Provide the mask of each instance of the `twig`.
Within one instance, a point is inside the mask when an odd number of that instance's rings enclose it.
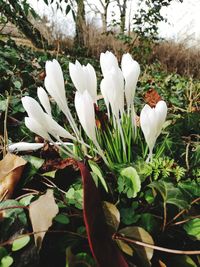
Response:
[[[185,210],[180,211],[177,215],[173,217],[173,219],[169,221],[166,225],[168,225],[172,223],[174,221],[184,213],[188,210],[187,209],[183,209]],[[195,203],[200,201],[200,197],[199,197],[195,199],[191,202],[191,205],[195,204]]]
[[[114,234],[112,238],[115,240],[120,240],[140,246],[154,249],[155,250],[162,251],[168,253],[176,254],[187,255],[198,255],[200,254],[200,250],[192,251],[187,251],[171,249],[166,248],[154,245],[144,242],[131,239],[123,236],[117,233],[115,234]]]
[[[20,235],[15,238],[11,239],[8,240],[2,243],[0,243],[0,247],[12,244],[13,242],[14,241],[23,237],[24,236],[29,236],[37,234],[46,232],[47,233],[64,233],[72,235],[86,239],[87,239],[87,237],[77,233],[65,230],[41,230],[43,231],[32,232]]]

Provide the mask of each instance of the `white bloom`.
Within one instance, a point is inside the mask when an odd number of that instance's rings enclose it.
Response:
[[[113,68],[115,69],[119,68],[117,59],[113,53],[108,51],[104,52],[106,53],[101,53],[100,57],[100,61],[101,69],[104,77],[107,73],[109,73]]]
[[[100,84],[102,94],[105,100],[105,102],[108,110],[108,103],[110,104],[112,112],[116,118],[117,120],[119,117],[119,113],[121,113],[122,114],[124,110],[124,81],[122,73],[120,69],[119,68],[115,69],[113,68],[111,73],[105,75],[103,80],[101,82],[101,86]]]
[[[36,120],[36,121],[40,120],[42,123],[43,125],[45,122],[45,114],[43,110],[37,101],[31,97],[27,96],[26,96],[21,99],[23,106],[27,113],[29,117],[30,117]]]
[[[151,108],[150,106],[146,104],[142,110],[140,116],[140,120],[141,128],[145,137],[145,139],[149,148],[150,154],[149,152],[149,156],[147,160],[152,157],[152,153],[157,137],[160,135],[162,127],[165,121],[167,113],[167,106],[165,102],[161,100],[157,103],[155,108]]]
[[[43,125],[38,122],[38,121],[31,117],[25,117],[25,124],[27,128],[36,134],[40,136],[46,140],[51,141],[51,138],[48,133],[45,127],[41,126]]]
[[[41,104],[45,110],[50,116],[51,114],[51,108],[49,100],[49,98],[46,92],[42,87],[38,87],[37,91],[37,95],[39,99]]]
[[[85,91],[82,93],[81,94],[78,90],[75,95],[75,106],[78,117],[81,124],[84,130],[90,139],[95,143],[96,143],[96,133],[95,131],[96,127],[95,116],[94,105],[93,100],[91,96],[88,92],[89,91]]]
[[[121,66],[124,78],[125,78],[125,94],[127,106],[128,108],[132,106],[136,88],[136,86],[140,72],[140,68],[139,64],[135,61],[129,53],[127,53],[122,56]]]
[[[70,76],[74,85],[79,92],[82,93],[86,90],[89,92],[92,98],[94,103],[96,103],[97,97],[97,80],[95,71],[92,65],[88,63],[86,66],[80,64],[79,61],[76,60],[75,64],[71,63],[69,63],[69,70]]]
[[[59,137],[61,137],[71,139],[73,140],[74,138],[70,133],[56,122],[49,114],[45,114],[46,126],[46,128],[48,132],[49,133],[57,139],[59,139]]]
[[[41,136],[45,139],[49,140],[51,139],[49,135],[50,134],[56,138],[62,137],[72,139],[74,138],[71,134],[62,127],[48,114],[44,112],[39,104],[36,100],[31,97],[26,96],[22,98],[22,102],[25,109],[28,114],[29,118],[28,116],[25,120],[25,123],[27,127],[28,128],[35,133]]]
[[[46,70],[46,74],[45,81],[44,81],[46,89],[48,92],[56,102],[59,107],[63,113],[64,113],[68,120],[72,128],[76,135],[77,137],[78,135],[78,130],[74,120],[69,109],[65,93],[65,88],[63,75],[61,67],[57,60],[54,59],[53,61],[47,61],[45,66]]]

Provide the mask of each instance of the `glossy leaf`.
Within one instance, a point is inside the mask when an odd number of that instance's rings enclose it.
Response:
[[[30,240],[30,236],[26,235],[27,236],[22,236],[22,237],[15,239],[12,245],[12,251],[17,251],[21,249],[26,246],[29,242]]]

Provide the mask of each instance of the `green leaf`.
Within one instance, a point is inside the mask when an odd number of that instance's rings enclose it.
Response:
[[[108,192],[108,188],[104,178],[103,177],[101,170],[97,164],[93,161],[89,160],[88,162],[93,173],[96,174],[96,175],[99,179],[106,192]]]
[[[127,227],[120,230],[119,233],[131,239],[144,242],[150,244],[154,245],[154,242],[150,234],[142,228],[133,226],[134,227]],[[132,247],[138,256],[140,260],[140,267],[150,267],[151,265],[150,261],[153,256],[153,249],[145,247],[141,247],[133,244],[132,243],[128,243],[129,246]]]
[[[183,227],[184,229],[187,233],[189,235],[193,237],[198,240],[200,240],[200,218],[196,218],[194,219],[193,219],[185,223]]]
[[[53,219],[56,221],[62,224],[69,224],[70,221],[67,215],[63,214],[59,214]]]
[[[34,156],[27,155],[22,157],[27,161],[38,170],[42,165],[43,164],[45,160]]]
[[[7,267],[11,266],[13,262],[13,258],[10,256],[6,256],[2,258],[0,263],[0,267]]]
[[[30,240],[30,236],[27,235],[19,238],[18,238],[15,240],[14,241],[12,245],[12,251],[17,251],[21,249],[26,246],[29,242]]]
[[[21,87],[21,82],[19,81],[15,81],[14,84],[15,88],[20,89]]]
[[[7,106],[7,100],[0,100],[0,111],[5,111]]]
[[[136,169],[130,166],[130,167],[125,168],[121,170],[120,175],[125,179],[127,186],[125,190],[129,198],[134,198],[136,197],[138,192],[140,192],[141,186],[141,182],[137,172]]]
[[[184,195],[179,188],[175,187],[176,186],[172,183],[167,182],[159,180],[160,181],[155,181],[153,182],[149,185],[148,186],[157,190],[161,195],[163,199],[164,204],[171,204],[176,206],[181,209],[184,209],[189,208],[189,204],[188,203],[185,199],[185,197]]]

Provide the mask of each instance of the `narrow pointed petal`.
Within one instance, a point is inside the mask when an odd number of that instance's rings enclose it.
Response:
[[[109,71],[113,68],[115,69],[119,67],[118,64],[117,58],[115,56],[112,52],[106,51],[105,53],[101,53],[100,57],[100,61],[101,69],[104,77],[107,74],[105,73],[111,72]]]
[[[140,67],[137,61],[133,60],[132,56],[128,53],[127,53],[122,56],[121,66],[123,74],[125,81],[125,94],[127,105],[129,108],[133,102],[134,97],[136,88],[136,86],[140,72]]]
[[[46,112],[47,113],[50,115],[51,115],[51,108],[49,100],[49,98],[46,92],[42,87],[38,87],[37,91],[37,95],[39,99],[41,104]]]
[[[91,64],[87,64],[86,66],[82,65],[76,60],[75,64],[71,63],[69,64],[69,68],[70,76],[74,85],[79,92],[82,93],[86,90],[89,92],[92,98],[94,103],[96,103],[97,97],[97,80],[95,71]]]
[[[45,114],[46,124],[47,122],[46,127],[49,133],[56,138],[59,137],[68,138],[66,139],[71,139],[73,140],[74,138],[70,133],[56,122],[49,114]]]
[[[23,106],[27,113],[30,118],[34,118],[37,122],[37,120],[41,120],[41,121],[43,124],[45,120],[44,116],[44,112],[39,104],[36,100],[31,97],[27,96],[26,96],[21,99]]]
[[[78,117],[81,124],[84,130],[88,136],[92,141],[96,142],[96,131],[95,133],[96,127],[95,116],[93,99],[92,98],[88,92],[89,91],[84,91],[82,94],[77,91],[75,97],[75,106]]]
[[[33,118],[27,117],[25,117],[25,124],[28,129],[36,134],[40,136],[46,140],[52,141],[51,140],[51,139],[45,128],[37,121]]]

